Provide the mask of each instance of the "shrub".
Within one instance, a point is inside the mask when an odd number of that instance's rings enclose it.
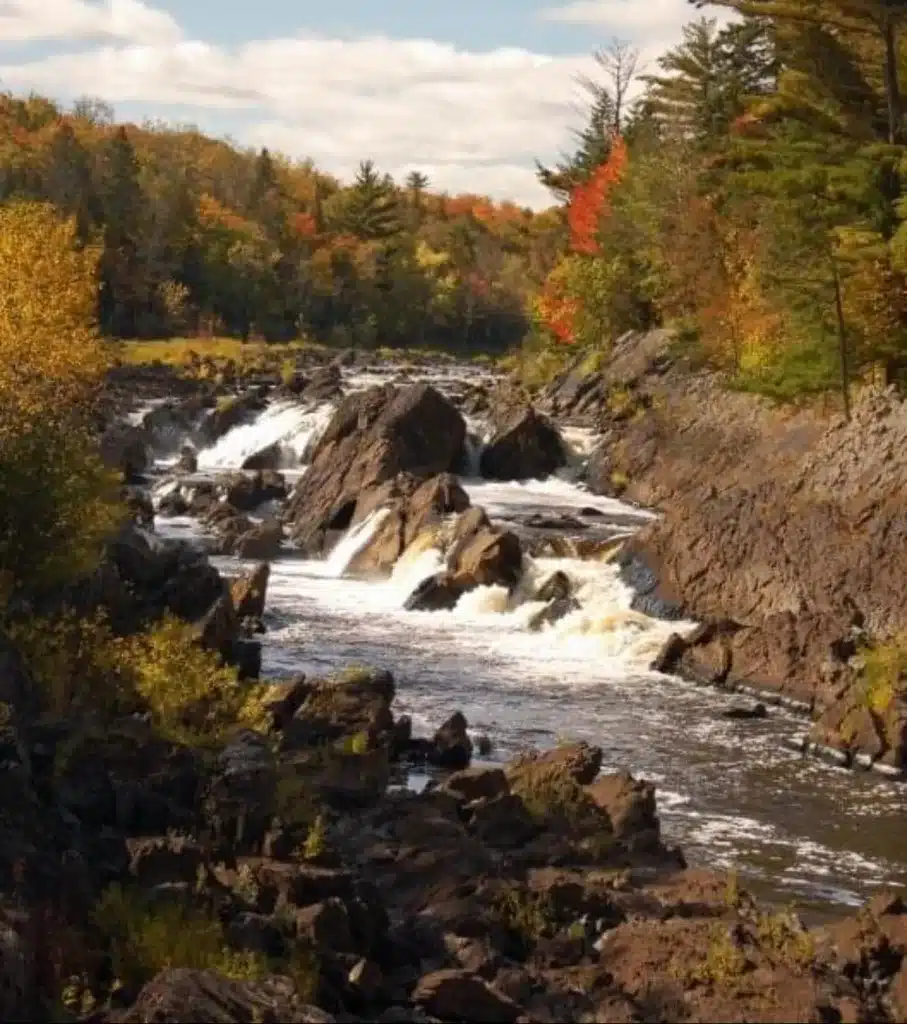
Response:
[[[238,683],[236,670],[224,664],[218,656],[199,645],[194,627],[168,615],[151,630],[119,641],[120,665],[151,712],[158,728],[175,742],[211,744],[224,740],[239,725],[264,729],[267,719],[264,685],[243,686]]]
[[[149,710],[159,731],[173,742],[207,746],[224,740],[239,726],[263,729],[268,721],[266,704],[267,688],[264,684],[244,686],[238,682],[236,670],[224,664],[218,655],[200,646],[193,626],[169,616],[142,633],[123,638],[114,636],[103,613],[81,618],[68,611],[56,617],[13,621],[7,627],[10,638],[16,644],[35,679],[43,686],[49,709],[61,715],[78,708],[92,708],[114,713],[143,706]]]
[[[305,1002],[313,999],[318,985],[319,965],[313,949],[306,942],[292,942],[286,956],[271,958],[257,952],[233,950],[229,947],[223,926],[217,917],[192,903],[160,900],[153,901],[139,891],[114,884],[105,891],[94,910],[94,923],[106,941],[115,978],[121,984],[139,986],[165,968],[211,969],[238,981],[258,981],[278,972],[291,978],[298,996]]]
[[[119,982],[128,985],[140,985],[165,968],[213,969],[228,977],[240,980],[256,980],[265,977],[272,969],[267,959],[259,954],[233,951],[228,948],[221,922],[188,904],[161,901],[154,905],[141,894],[115,884],[105,891],[94,911],[95,923],[108,941],[114,975]]]
[[[119,645],[103,613],[81,617],[68,610],[53,618],[35,618],[13,621],[6,626],[6,632],[23,657],[33,678],[42,687],[48,709],[58,715],[63,715],[76,708],[102,708],[108,711],[118,710],[133,702],[129,684],[123,675]]]
[[[876,714],[885,714],[893,701],[898,688],[907,673],[907,638],[901,637],[892,640],[885,644],[877,644],[870,647],[863,652],[864,663],[862,685],[862,696],[867,707]]]

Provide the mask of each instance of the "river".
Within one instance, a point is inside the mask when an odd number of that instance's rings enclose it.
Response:
[[[526,625],[537,604],[514,604],[500,588],[483,588],[466,595],[452,612],[410,613],[401,606],[415,585],[436,569],[437,553],[429,550],[398,564],[387,582],[365,582],[343,576],[345,566],[374,524],[365,524],[345,538],[327,561],[315,562],[289,554],[272,563],[264,653],[265,675],[320,674],[357,662],[388,668],[397,678],[397,711],[411,714],[418,731],[434,728],[456,708],[464,712],[474,734],[487,734],[493,742],[491,760],[504,760],[526,746],[551,746],[564,739],[585,739],[604,748],[605,770],[624,769],[656,783],[664,835],[682,847],[691,863],[734,869],[760,896],[796,904],[804,913],[822,917],[859,904],[878,886],[907,883],[907,786],[898,780],[836,768],[794,752],[783,741],[803,733],[805,720],[778,708],[762,720],[731,720],[723,714],[742,700],[653,673],[648,666],[665,638],[680,627],[630,611],[631,595],[609,563],[574,559],[535,559],[529,573],[537,581],[559,568],[573,580],[582,607],[552,628],[533,634]],[[550,480],[508,484],[487,482],[475,476],[476,459],[463,483],[473,500],[497,520],[520,523],[533,513],[583,515],[597,509],[596,529],[617,537],[633,531],[653,514],[590,494],[574,481],[594,438],[576,430],[565,432],[574,452],[574,465]],[[270,406],[254,423],[235,428],[198,457],[201,472],[236,469],[246,455],[276,441],[300,455],[330,420],[330,405],[306,409],[287,404]],[[441,389],[455,396],[478,371],[456,370],[427,375]],[[191,520],[158,518],[159,532],[203,541]],[[379,371],[349,377],[346,386],[354,389],[388,379]],[[482,422],[471,421],[474,455],[481,445]],[[236,572],[240,565],[232,559],[216,559],[222,570]]]

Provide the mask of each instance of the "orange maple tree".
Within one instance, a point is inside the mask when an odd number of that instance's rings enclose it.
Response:
[[[594,256],[599,253],[598,230],[602,219],[609,211],[609,198],[612,187],[622,178],[627,162],[627,147],[621,136],[615,136],[608,159],[598,166],[587,179],[574,188],[570,198],[567,213],[571,237],[571,247],[575,252]]]
[[[579,256],[597,256],[600,252],[599,229],[610,208],[610,194],[613,187],[623,176],[628,160],[627,147],[622,137],[615,134],[608,158],[594,169],[588,178],[573,188],[567,208],[567,218],[572,253]],[[538,300],[538,312],[543,322],[559,342],[569,345],[575,341],[577,315],[580,310],[580,301],[569,293],[569,262],[563,262],[549,274]]]

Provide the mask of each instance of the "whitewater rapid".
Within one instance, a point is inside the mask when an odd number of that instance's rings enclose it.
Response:
[[[632,594],[612,563],[571,558],[540,558],[530,561],[526,577],[513,597],[500,587],[482,587],[465,595],[451,612],[404,612],[403,604],[416,585],[442,567],[442,553],[430,547],[407,553],[386,581],[368,582],[344,576],[346,567],[378,528],[385,512],[379,511],[350,530],[325,561],[312,561],[288,554],[272,563],[262,665],[267,676],[319,675],[357,662],[389,668],[397,678],[397,710],[412,715],[416,728],[427,732],[456,709],[463,710],[474,733],[487,734],[494,743],[492,758],[503,760],[529,745],[549,746],[563,739],[585,739],[604,748],[606,769],[625,769],[657,783],[659,808],[665,833],[695,862],[736,869],[771,898],[796,897],[808,906],[856,905],[878,885],[907,881],[907,837],[903,828],[907,791],[899,782],[838,770],[790,751],[782,741],[803,732],[803,721],[779,709],[768,720],[738,721],[723,716],[739,699],[652,673],[650,663],[667,637],[694,624],[657,621],[632,610]],[[573,467],[545,481],[500,484],[476,476],[485,425],[475,419],[468,426],[475,440],[464,485],[472,500],[496,520],[519,523],[529,514],[578,514],[595,508],[604,523],[615,522],[614,536],[627,535],[653,517],[652,513],[588,493],[575,480],[575,470],[596,440],[587,431],[569,433]],[[238,468],[248,455],[272,443],[300,458],[328,424],[331,408],[274,404],[250,425],[235,428],[199,456],[199,469],[223,471]],[[536,586],[557,569],[569,575],[582,607],[548,629],[531,633],[528,620],[543,606],[530,600]],[[161,533],[203,540],[193,520],[158,520]],[[469,375],[431,378],[442,389],[460,386]],[[380,373],[356,377],[350,384],[358,388],[387,379]],[[233,559],[214,559],[226,573],[241,568]]]

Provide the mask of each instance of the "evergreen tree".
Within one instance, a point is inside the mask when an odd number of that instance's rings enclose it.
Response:
[[[845,316],[845,293],[848,278],[867,246],[874,246],[881,238],[876,229],[878,212],[886,203],[878,188],[877,160],[873,148],[859,147],[844,138],[808,130],[801,123],[791,122],[739,144],[735,158],[735,188],[748,200],[758,195],[761,205],[761,238],[760,274],[763,286],[781,302],[788,313],[790,332],[787,349],[780,363],[769,370],[779,394],[826,390],[836,376],[847,417],[850,413],[850,389],[860,351],[854,325]]]
[[[75,217],[78,237],[83,243],[87,241],[98,212],[93,179],[90,155],[77,136],[70,121],[63,121],[54,135],[49,154],[45,183],[46,197],[66,214]]]
[[[392,180],[387,175],[381,176],[372,161],[366,160],[360,164],[353,186],[345,196],[339,219],[340,228],[361,239],[372,241],[386,241],[399,234],[402,228],[398,196]]]
[[[143,229],[142,218],[144,198],[139,179],[139,166],[134,147],[125,128],[120,127],[102,145],[99,157],[100,169],[100,204],[104,227],[104,250],[100,265],[99,318],[105,330],[118,337],[135,337],[139,332],[142,313],[147,307],[148,290],[143,278],[139,255]]]
[[[703,18],[683,27],[683,43],[664,54],[658,61],[661,74],[641,77],[647,86],[646,107],[648,115],[659,122],[663,131],[704,146],[724,137],[733,119],[742,113],[745,97],[764,92],[771,85],[774,69],[774,56],[764,23],[750,22],[719,31],[716,20]]]
[[[407,191],[412,212],[411,220],[414,227],[418,227],[422,222],[424,215],[424,195],[429,185],[429,178],[423,173],[414,169],[407,177],[405,185]]]
[[[779,25],[823,28],[831,34],[865,38],[879,50],[885,111],[885,137],[891,145],[903,141],[903,107],[900,84],[899,57],[900,38],[907,16],[907,0],[689,0],[697,7],[708,5],[730,8],[743,14],[766,18]]]

